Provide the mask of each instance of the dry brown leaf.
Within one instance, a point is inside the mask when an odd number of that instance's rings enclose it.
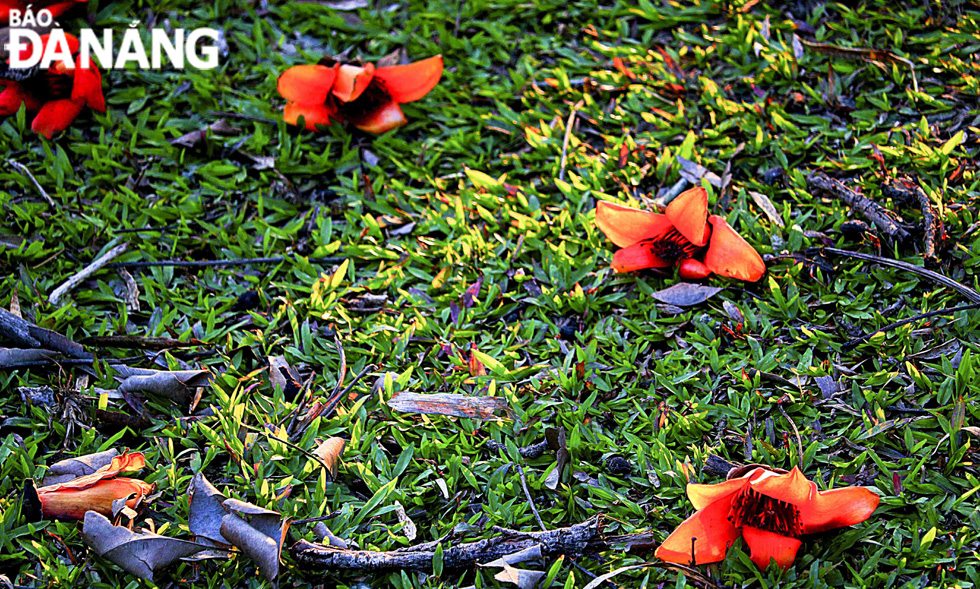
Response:
[[[335,481],[337,477],[338,464],[343,454],[344,449],[346,445],[346,440],[339,437],[331,437],[320,444],[313,452],[318,457],[325,463],[328,468],[329,482]]]

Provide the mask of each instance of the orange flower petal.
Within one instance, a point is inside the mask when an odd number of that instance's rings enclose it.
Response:
[[[326,101],[334,85],[338,67],[329,67],[322,65],[297,65],[289,68],[278,77],[277,87],[281,96],[290,101],[308,104],[320,104]]]
[[[288,102],[284,109],[284,120],[289,124],[298,126],[300,115],[304,118],[306,130],[317,131],[317,125],[324,125],[329,126],[331,117],[336,117],[336,109],[331,107],[326,104],[319,104],[313,105]]]
[[[123,472],[133,472],[138,471],[145,467],[145,456],[138,451],[115,456],[109,464],[88,475],[83,476],[61,484],[51,485],[41,488],[50,491],[69,489],[83,489],[93,485],[102,480],[114,477]]]
[[[678,266],[678,275],[682,278],[690,280],[699,280],[704,279],[710,276],[712,272],[703,262],[692,258],[688,258],[680,262]]]
[[[706,222],[708,216],[707,203],[707,193],[703,187],[694,187],[682,193],[669,203],[665,212],[668,219],[681,234],[693,244],[699,247],[703,246],[708,242],[709,228]]]
[[[746,526],[742,528],[742,535],[749,549],[752,561],[761,569],[766,569],[769,565],[771,560],[775,560],[776,564],[784,569],[789,567],[795,559],[797,551],[801,545],[801,541],[795,538],[783,536],[775,533]]]
[[[379,134],[406,124],[407,120],[397,103],[393,102],[389,102],[367,114],[349,117],[350,122],[356,127],[364,131],[372,133]]]
[[[703,509],[713,503],[729,498],[750,483],[746,477],[741,477],[714,484],[704,484],[692,483],[688,484],[686,489],[688,497],[696,509]]]
[[[655,556],[668,562],[689,565],[694,564],[698,565],[722,561],[728,548],[739,537],[739,531],[728,518],[731,507],[731,501],[715,501],[703,509],[696,512],[679,526],[656,550]]]
[[[622,273],[651,268],[662,268],[671,266],[671,262],[663,260],[653,252],[648,242],[641,242],[616,251],[613,256],[612,267],[615,272]]]
[[[818,492],[814,493],[810,501],[803,505],[800,514],[804,534],[816,533],[831,529],[853,525],[864,521],[869,518],[876,509],[880,501],[879,496],[868,489],[861,487],[851,487]]]
[[[358,98],[368,86],[372,80],[374,76],[375,69],[373,64],[369,63],[362,67],[347,64],[341,65],[337,68],[337,74],[333,85],[332,92],[338,99],[344,102],[350,102]]]
[[[377,68],[373,76],[385,83],[385,87],[392,99],[397,103],[406,103],[420,99],[430,92],[440,81],[443,70],[443,59],[441,54],[412,64]]]
[[[600,201],[596,208],[596,224],[613,243],[620,247],[629,247],[643,240],[651,238],[666,232],[671,226],[669,219],[664,215],[636,209],[605,201]]]
[[[739,235],[732,228],[723,217],[713,215],[708,217],[708,222],[713,228],[708,244],[708,249],[703,262],[714,272],[722,276],[753,282],[757,281],[762,278],[766,270],[766,266],[758,252]]]
[[[61,99],[45,103],[40,109],[32,123],[32,130],[50,140],[54,134],[64,130],[72,123],[84,107],[85,102],[68,99]]]
[[[815,485],[809,481],[798,468],[794,467],[789,473],[777,474],[771,471],[766,471],[760,476],[751,482],[752,490],[777,500],[786,502],[794,505],[801,506],[807,502],[811,495],[811,489],[815,489]]]
[[[0,93],[0,116],[5,116],[15,114],[23,103],[27,104],[26,108],[29,112],[33,112],[39,109],[40,105],[39,101],[25,91],[19,83],[11,81],[2,80],[3,90]]]
[[[108,516],[112,516],[112,503],[117,500],[128,497],[133,494],[138,495],[125,503],[134,509],[143,497],[152,492],[153,485],[140,480],[125,478],[114,478],[100,481],[81,489],[68,487],[61,485],[53,485],[38,489],[37,493],[41,503],[42,517],[49,519],[83,519],[86,511],[96,511]]]

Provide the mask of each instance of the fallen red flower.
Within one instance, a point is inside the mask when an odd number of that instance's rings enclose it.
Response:
[[[878,506],[880,497],[867,488],[853,487],[821,491],[797,469],[781,474],[759,466],[744,475],[716,484],[687,484],[687,494],[697,511],[677,528],[656,551],[655,555],[665,561],[693,566],[721,561],[736,539],[742,537],[749,550],[752,561],[761,568],[766,568],[772,560],[785,569],[791,565],[801,544],[799,536],[857,524],[869,518]]]
[[[438,55],[412,64],[376,68],[371,62],[363,66],[336,63],[332,65],[300,65],[289,68],[278,78],[278,91],[288,101],[284,110],[284,120],[289,124],[298,125],[300,116],[304,119],[306,129],[316,131],[318,125],[330,125],[331,120],[348,121],[357,128],[372,133],[381,133],[402,126],[407,122],[399,105],[420,99],[430,92],[440,80],[443,70],[442,56]]]
[[[27,111],[37,113],[32,122],[31,130],[50,139],[54,134],[67,128],[86,106],[101,112],[105,112],[105,104],[101,86],[101,74],[97,67],[88,59],[83,64],[78,56],[79,42],[73,35],[65,34],[69,49],[73,57],[74,67],[64,62],[54,62],[49,69],[39,71],[19,80],[0,79],[0,115],[14,115],[23,104]],[[49,42],[50,35],[41,36],[42,44]]]
[[[125,504],[134,509],[141,500],[153,490],[153,485],[144,481],[116,476],[121,473],[141,470],[145,465],[145,459],[142,453],[134,452],[114,457],[111,463],[91,474],[80,477],[64,483],[46,486],[36,489],[36,496],[40,503],[42,517],[46,519],[83,519],[87,511],[94,511],[110,517],[113,515],[113,502],[131,497]]]
[[[766,267],[759,253],[731,228],[724,218],[716,215],[708,216],[706,191],[699,186],[686,191],[669,203],[664,214],[648,212],[604,201],[599,202],[596,209],[596,224],[611,241],[622,248],[614,253],[612,267],[617,273],[652,268],[662,268],[678,265],[681,278],[696,279],[705,278],[711,273],[752,282],[757,281],[764,275]],[[703,252],[703,261],[695,258]]]

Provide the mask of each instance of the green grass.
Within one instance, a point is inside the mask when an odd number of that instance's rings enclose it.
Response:
[[[806,539],[791,570],[758,572],[737,547],[708,573],[726,586],[980,586],[980,524],[975,429],[980,423],[976,361],[980,313],[970,310],[895,329],[847,352],[842,342],[901,318],[963,302],[954,292],[905,272],[843,259],[827,274],[779,258],[759,284],[735,284],[705,304],[675,315],[648,296],[678,279],[654,274],[614,275],[609,268],[612,246],[594,226],[595,200],[648,198],[680,179],[680,156],[733,179],[726,197],[706,182],[712,206],[762,253],[796,252],[824,244],[879,254],[872,241],[846,237],[836,229],[852,216],[842,205],[807,192],[806,171],[822,169],[881,201],[875,145],[890,171],[915,174],[932,198],[946,203],[942,272],[976,288],[980,249],[976,224],[980,13],[965,5],[914,2],[790,3],[782,10],[737,2],[530,2],[402,3],[337,14],[317,3],[92,3],[88,5],[93,27],[123,30],[130,21],[222,29],[229,50],[215,71],[111,71],[104,76],[108,113],[84,116],[52,143],[37,138],[22,115],[0,122],[0,151],[29,168],[56,203],[52,208],[13,167],[0,169],[0,234],[27,238],[21,247],[0,247],[0,303],[7,309],[15,291],[25,317],[75,338],[120,334],[198,338],[206,346],[155,357],[158,364],[200,363],[218,375],[200,403],[215,413],[192,423],[176,421],[187,409],[150,398],[151,428],[117,433],[93,420],[98,395],[75,389],[80,370],[0,371],[0,573],[27,586],[136,587],[140,584],[103,559],[86,555],[76,523],[28,524],[18,510],[20,482],[66,456],[124,446],[145,451],[159,495],[147,511],[161,533],[187,538],[187,484],[202,469],[225,494],[305,519],[335,511],[330,530],[368,550],[408,546],[393,507],[399,501],[419,528],[418,542],[436,540],[462,522],[489,536],[491,525],[537,529],[517,472],[504,466],[551,427],[566,427],[572,462],[556,492],[544,486],[555,453],[526,462],[531,492],[547,526],[570,525],[602,512],[608,533],[650,531],[661,540],[693,510],[684,493],[686,464],[697,481],[706,454],[802,470],[822,487],[867,484],[883,497],[877,513],[862,525]],[[228,119],[242,130],[197,149],[176,148],[169,141],[217,120],[221,110],[275,120],[282,110],[275,79],[284,68],[339,53],[375,61],[398,47],[414,60],[442,53],[448,70],[433,93],[405,108],[410,124],[378,138],[332,127],[322,136],[264,122]],[[331,434],[350,438],[338,482],[327,484],[309,457],[250,429],[280,422],[293,408],[260,371],[268,355],[283,354],[323,397],[335,386],[340,364],[332,333],[342,341],[351,377],[369,364],[377,365],[333,418],[317,421],[298,444],[307,450]],[[119,260],[218,259],[296,254],[286,263],[240,268],[135,270],[142,310],[127,313],[119,274],[104,269],[55,309],[46,295],[84,265],[123,240],[131,246]],[[384,402],[400,390],[506,396],[515,418],[496,422],[395,413]],[[177,566],[160,586],[263,587],[248,558]],[[905,66],[845,60],[807,50],[795,57],[791,14],[815,29],[817,42],[889,50],[914,62],[919,92]],[[430,575],[396,573],[370,582],[398,587],[497,586],[483,569]],[[652,568],[621,574],[620,587],[684,585],[676,572]],[[653,556],[613,551],[577,562],[597,575]],[[49,384],[62,393],[59,409],[26,406],[15,390]],[[471,377],[465,367],[471,345],[498,362],[487,376]],[[556,584],[578,588],[590,580],[566,558],[557,564]],[[388,296],[383,312],[358,313],[355,301],[366,293]],[[805,380],[800,388],[742,376],[750,369]],[[231,309],[247,289],[258,289],[261,306],[248,314]],[[837,374],[843,392],[824,399],[813,378]],[[613,476],[603,465],[612,455],[630,458],[633,473]],[[886,245],[880,254],[922,265],[915,249]],[[66,439],[65,406],[80,407],[82,428]],[[782,223],[772,223],[748,192],[769,196]],[[306,583],[286,554],[282,586]],[[342,269],[304,260],[337,254],[351,259]],[[566,121],[579,104],[559,182]],[[612,66],[621,57],[639,77],[631,83]],[[483,278],[476,302],[466,309],[463,292]],[[483,448],[489,438],[508,445],[503,455]],[[921,354],[944,343],[963,353]],[[798,427],[805,453],[798,457],[791,421]],[[894,205],[908,221],[921,218],[915,209]],[[293,535],[312,539],[312,525],[299,525]],[[122,229],[165,226],[166,230],[125,234]],[[113,387],[102,371],[88,386]],[[132,350],[105,350],[99,357],[134,355]],[[354,577],[331,576],[327,583],[354,583]]]

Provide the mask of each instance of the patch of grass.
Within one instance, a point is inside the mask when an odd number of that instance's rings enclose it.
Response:
[[[145,355],[146,366],[202,365],[219,375],[200,401],[210,414],[189,422],[185,408],[149,399],[150,428],[119,433],[94,421],[95,387],[113,387],[112,376],[98,371],[79,392],[79,369],[0,372],[0,574],[30,586],[138,586],[101,558],[86,558],[76,523],[27,524],[19,510],[19,483],[64,456],[126,445],[146,453],[159,494],[148,513],[163,534],[188,536],[186,487],[200,470],[227,494],[301,519],[335,512],[330,530],[366,549],[389,550],[409,545],[393,508],[399,502],[419,527],[419,541],[433,541],[461,525],[476,537],[497,525],[531,530],[537,526],[511,461],[526,465],[534,501],[549,528],[605,513],[608,533],[651,531],[661,539],[693,511],[683,492],[687,479],[717,482],[698,473],[708,452],[736,461],[802,468],[821,488],[862,483],[882,494],[882,505],[868,523],[806,539],[796,564],[786,572],[755,570],[739,545],[708,572],[725,585],[842,586],[975,586],[979,583],[976,449],[978,312],[966,311],[889,331],[848,352],[844,341],[904,317],[957,304],[956,294],[908,273],[839,258],[830,274],[779,257],[759,284],[734,284],[704,305],[676,314],[648,296],[677,279],[652,273],[616,276],[609,268],[612,247],[594,225],[595,200],[644,201],[681,179],[681,157],[733,178],[725,195],[705,180],[713,208],[763,253],[799,252],[821,244],[878,253],[875,242],[838,231],[851,212],[806,190],[806,170],[827,170],[881,202],[876,147],[890,172],[914,173],[934,202],[943,202],[947,245],[940,270],[958,281],[977,287],[977,75],[973,57],[980,44],[979,14],[965,5],[870,2],[859,5],[793,3],[780,10],[757,3],[419,2],[338,13],[316,3],[89,3],[93,26],[123,30],[130,21],[222,29],[228,49],[216,71],[107,72],[108,114],[84,117],[53,143],[34,137],[22,113],[0,122],[0,150],[30,169],[57,204],[53,208],[11,167],[0,170],[0,232],[26,241],[0,250],[0,302],[8,309],[15,292],[25,317],[72,337],[127,334],[200,339],[199,349]],[[448,71],[429,97],[405,107],[410,123],[396,132],[373,138],[334,126],[321,136],[270,123],[229,118],[241,131],[194,149],[176,148],[170,140],[214,122],[222,111],[275,120],[281,111],[274,80],[285,67],[340,53],[375,61],[398,47],[416,59],[442,52]],[[330,484],[309,457],[254,430],[280,423],[295,408],[262,372],[267,355],[284,354],[322,399],[335,386],[341,365],[333,334],[343,343],[349,379],[369,364],[377,366],[330,419],[316,420],[297,444],[308,451],[331,434],[349,438],[339,481]],[[135,270],[141,310],[127,311],[122,277],[102,270],[55,309],[46,295],[85,264],[123,240],[131,245],[120,261],[288,256],[284,263],[234,268]],[[515,418],[497,422],[395,413],[384,402],[399,391],[493,394],[507,398]],[[262,587],[250,560],[176,566],[170,579],[194,587]],[[556,492],[543,486],[555,455],[524,461],[515,448],[539,441],[549,427],[566,427],[572,462]],[[886,49],[915,63],[918,93],[907,68],[794,50],[794,35],[826,44]],[[395,574],[376,580],[399,587],[497,586],[486,570]],[[22,385],[51,385],[60,394],[57,407],[27,406],[15,390]],[[677,573],[647,568],[616,577],[622,587],[674,582]],[[648,556],[609,551],[602,560],[577,560],[596,575]],[[588,577],[565,558],[555,583],[582,587]],[[470,376],[466,362],[473,347],[494,360],[485,376]],[[922,264],[913,248],[884,244],[879,254]],[[359,312],[356,301],[368,293],[388,297],[383,311]],[[232,307],[249,288],[259,292],[259,307],[246,313]],[[615,455],[631,460],[629,475],[611,474],[604,462]],[[806,382],[798,388],[748,375],[751,369]],[[770,198],[781,224],[767,217],[749,192]],[[283,586],[305,583],[287,554]],[[841,392],[825,396],[814,382],[834,375]],[[306,257],[348,256],[341,267],[309,262]],[[480,293],[468,308],[463,293],[481,279]],[[631,81],[611,65],[616,56],[637,76]],[[135,355],[132,350],[105,349],[99,357]],[[293,527],[295,537],[313,538],[311,526]],[[801,434],[804,455],[799,457],[790,419]],[[483,446],[492,438],[508,448],[495,454]],[[912,222],[919,212],[887,202]]]

